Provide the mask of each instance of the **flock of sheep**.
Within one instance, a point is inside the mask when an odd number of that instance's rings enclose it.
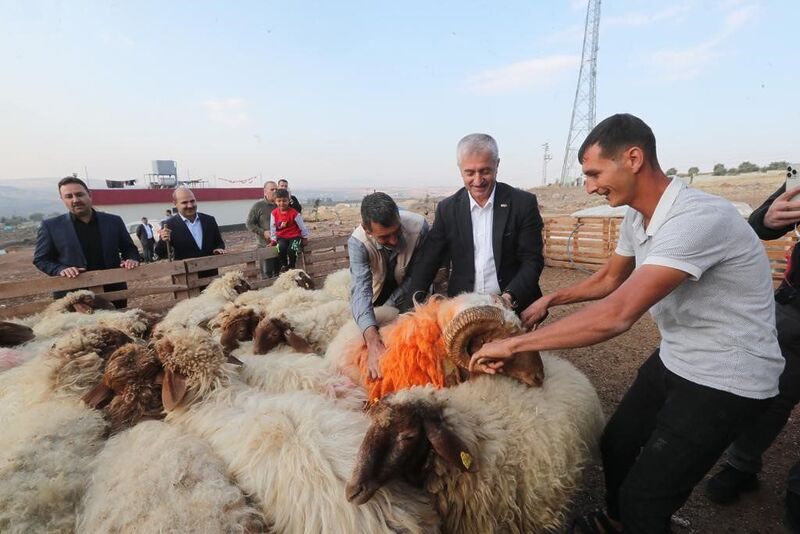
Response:
[[[199,296],[179,302],[163,318],[140,310],[115,311],[90,291],[73,292],[33,317],[0,323],[0,503],[0,532],[146,532],[409,533],[538,532],[559,529],[584,466],[591,460],[603,422],[599,400],[588,379],[565,360],[543,353],[536,384],[506,376],[464,376],[451,346],[455,337],[464,351],[470,340],[447,329],[479,310],[495,318],[493,325],[473,328],[467,337],[486,339],[500,327],[512,332],[520,326],[516,316],[491,297],[468,293],[451,299],[433,298],[403,316],[386,307],[375,310],[387,348],[385,386],[369,380],[365,371],[366,347],[349,309],[349,272],[331,273],[320,290],[302,270],[291,270],[264,289],[252,291],[240,272],[228,272],[211,283]],[[396,376],[414,378],[408,384]]]

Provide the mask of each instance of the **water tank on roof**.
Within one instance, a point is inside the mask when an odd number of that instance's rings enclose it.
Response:
[[[153,171],[151,172],[155,175],[177,176],[177,168],[176,161],[172,160],[153,160],[152,163]]]
[[[177,187],[177,176],[171,175],[173,176],[166,176],[162,175],[156,177],[159,184],[161,188],[173,188]]]

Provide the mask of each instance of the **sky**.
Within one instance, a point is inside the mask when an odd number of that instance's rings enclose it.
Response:
[[[0,180],[61,176],[75,172],[92,180],[142,178],[154,159],[177,159],[180,178],[288,178],[293,188],[328,187],[423,187],[459,185],[454,146],[464,134],[483,131],[497,138],[501,159],[499,179],[523,188],[542,184],[543,144],[549,142],[548,182],[560,176],[580,62],[587,2],[578,0],[438,1],[180,1],[0,0]],[[662,168],[710,170],[718,161],[733,167],[741,162],[800,161],[800,3],[795,0],[652,0],[607,0],[602,4],[597,77],[597,120],[622,111],[642,117],[655,131]]]

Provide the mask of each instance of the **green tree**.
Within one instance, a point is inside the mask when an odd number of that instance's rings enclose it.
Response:
[[[699,174],[699,168],[695,166],[688,168],[688,173],[690,176],[694,176],[698,174]]]
[[[31,213],[28,217],[29,220],[38,222],[43,220],[45,216],[44,215],[44,214],[40,212]]]
[[[678,172],[676,168],[672,167],[666,171],[666,174],[669,176],[673,176],[677,175]]]
[[[759,172],[759,166],[755,164],[748,161],[744,161],[737,167],[738,173],[742,173]]]
[[[713,170],[713,175],[716,176],[722,176],[726,174],[726,169],[723,163],[718,163],[714,165]]]
[[[776,162],[772,162],[765,168],[768,170],[785,170],[789,163],[785,161],[778,161]]]

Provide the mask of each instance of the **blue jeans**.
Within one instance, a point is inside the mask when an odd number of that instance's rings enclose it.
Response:
[[[670,532],[670,518],[686,501],[694,487],[712,467],[732,440],[761,414],[771,401],[750,399],[693,383],[667,370],[656,350],[640,368],[636,378],[607,424],[601,440],[601,450],[605,476],[607,510],[610,518],[621,521],[625,533],[657,533]]]

